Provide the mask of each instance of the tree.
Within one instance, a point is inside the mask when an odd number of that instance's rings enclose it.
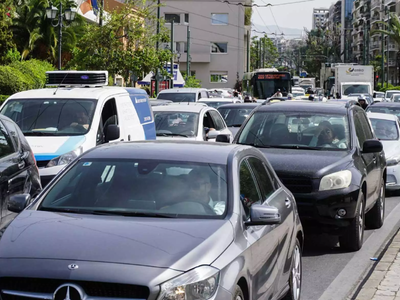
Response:
[[[11,3],[7,1],[4,2],[6,3],[1,4],[0,7],[0,64],[4,64],[7,53],[14,48],[14,44],[12,38],[12,33],[9,28],[11,24],[12,19],[11,18],[12,14]]]
[[[277,49],[270,38],[268,38],[266,34],[265,36],[260,38],[256,37],[252,37],[250,52],[250,66],[251,70],[254,70],[260,68],[272,67],[279,55]]]
[[[148,4],[143,0],[133,0],[129,1],[125,1],[125,5],[121,9],[110,12],[109,16],[104,25],[100,27],[96,24],[87,24],[85,33],[79,42],[79,47],[76,47],[73,52],[73,58],[67,66],[74,69],[89,70],[108,70],[110,74],[117,74],[122,76],[127,83],[130,72],[139,77],[152,71],[161,70],[162,75],[168,75],[164,69],[165,62],[171,61],[171,51],[166,49],[156,49],[156,42],[168,42],[169,38],[168,32],[164,26],[161,26],[161,30],[159,35],[154,34],[157,20],[154,14],[156,8],[156,4]]]
[[[189,76],[187,80],[185,82],[185,88],[201,88],[201,81],[197,79],[193,76]]]
[[[393,41],[398,45],[400,45],[400,20],[399,16],[394,13],[390,13],[389,16],[390,16],[388,22],[380,21],[376,23],[382,24],[387,26],[387,30],[381,29],[374,30],[370,33],[372,34],[377,33],[382,33],[389,36],[391,40],[392,41]]]

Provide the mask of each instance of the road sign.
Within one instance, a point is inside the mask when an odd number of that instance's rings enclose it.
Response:
[[[307,76],[307,72],[304,71],[300,73],[300,77],[306,77]]]

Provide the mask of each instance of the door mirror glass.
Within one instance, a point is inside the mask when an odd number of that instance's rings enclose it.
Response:
[[[108,142],[114,140],[119,139],[120,135],[120,131],[119,126],[114,124],[111,124],[106,127],[105,138],[107,143]]]
[[[382,143],[381,142],[377,140],[372,139],[370,140],[366,140],[363,145],[362,152],[365,153],[377,153],[382,151],[383,149]]]
[[[216,142],[226,143],[230,143],[230,136],[227,134],[219,134],[216,138]]]
[[[263,205],[257,204],[253,204],[250,208],[250,221],[246,222],[246,226],[267,225],[281,224],[281,217],[277,208],[270,206]]]
[[[9,201],[8,204],[8,210],[12,212],[19,213],[26,208],[26,207],[29,203],[31,199],[31,198],[30,194],[18,194],[20,195],[15,195],[11,196]]]
[[[217,137],[220,133],[220,131],[216,130],[211,130],[213,131],[209,131],[208,134],[208,139],[216,139]]]

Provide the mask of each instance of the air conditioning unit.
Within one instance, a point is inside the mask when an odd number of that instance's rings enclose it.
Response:
[[[46,71],[46,86],[66,86],[89,87],[108,86],[108,71]]]

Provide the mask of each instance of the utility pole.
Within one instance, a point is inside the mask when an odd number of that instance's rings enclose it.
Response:
[[[363,65],[366,65],[366,20],[364,17],[363,22]]]
[[[190,28],[191,27],[187,26],[187,70],[186,79],[187,81],[190,75],[190,38],[191,40],[190,33]]]
[[[157,53],[159,50],[159,42],[160,24],[160,13],[161,15],[160,8],[160,0],[158,0],[157,5],[158,5],[157,10],[157,27],[156,31],[157,35],[156,47]],[[159,70],[157,67],[155,78],[155,90],[156,96],[158,95],[159,91]]]
[[[173,88],[174,86],[174,20],[171,20],[171,55],[170,72],[172,76],[171,79],[171,84],[170,88]]]
[[[259,46],[259,65],[260,67],[258,68],[262,68],[262,59],[261,44],[261,39],[260,37]]]
[[[247,59],[246,68],[246,72],[250,72],[250,31],[248,31],[247,34]]]
[[[99,18],[99,26],[102,27],[103,25],[103,14],[104,4],[104,0],[101,0],[101,4]]]
[[[61,70],[62,62],[62,32],[63,22],[62,5],[62,1],[60,1],[59,6],[59,24],[58,43],[58,70]]]
[[[384,84],[384,58],[385,60],[384,51],[384,35],[382,32],[381,37],[381,49],[382,53],[381,60],[381,85],[383,88]],[[386,16],[387,7],[384,6],[384,0],[382,0],[382,10],[380,11],[385,11],[384,12]],[[384,24],[382,24],[382,30],[384,30]]]
[[[389,48],[390,38],[388,34],[387,37],[387,60],[386,83],[386,87],[388,87],[389,83]],[[390,14],[388,14],[388,25],[390,22]],[[386,8],[386,12],[388,12],[388,9],[386,5],[385,10]]]

